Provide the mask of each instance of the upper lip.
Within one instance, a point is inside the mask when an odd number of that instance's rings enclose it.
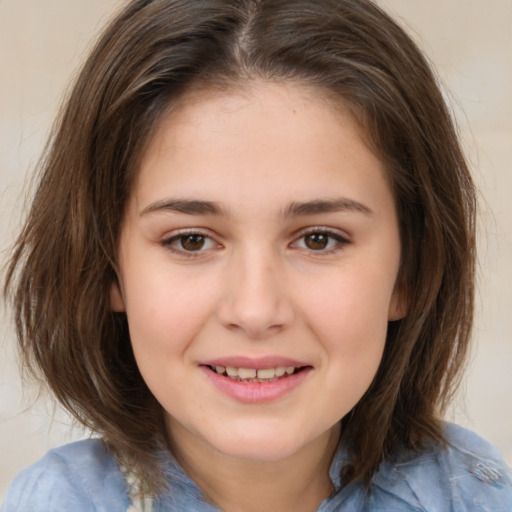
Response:
[[[242,356],[229,356],[210,360],[200,363],[204,366],[219,366],[239,368],[259,369],[283,367],[294,367],[298,368],[307,366],[311,366],[306,363],[286,357],[274,356],[257,357],[257,358]]]

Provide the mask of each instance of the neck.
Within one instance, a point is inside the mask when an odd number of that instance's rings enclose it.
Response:
[[[232,458],[213,450],[209,447],[196,443],[187,451],[180,449],[181,443],[172,446],[173,453],[186,472],[202,490],[207,500],[215,504],[225,512],[255,512],[263,510],[306,512],[316,511],[320,504],[333,490],[329,474],[330,465],[339,440],[339,427],[337,426],[285,459],[276,461],[255,461]]]

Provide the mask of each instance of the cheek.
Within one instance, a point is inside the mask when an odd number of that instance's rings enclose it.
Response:
[[[304,317],[323,345],[326,352],[331,355],[338,354],[351,365],[360,366],[367,364],[378,365],[386,339],[389,307],[392,294],[392,284],[386,274],[376,271],[372,272],[371,267],[356,268],[346,272],[341,271],[320,282],[308,293],[304,291],[300,294],[308,300],[302,304]]]
[[[147,273],[126,283],[126,295],[128,299],[126,306],[126,310],[132,343],[136,358],[139,364],[148,359],[155,358],[163,363],[164,358],[170,357],[178,352],[183,352],[190,343],[209,317],[214,300],[212,290],[206,283],[195,283],[189,279],[182,278],[178,275],[170,276],[156,273],[153,275]]]
[[[305,315],[310,330],[321,345],[323,363],[320,367],[325,369],[325,377],[320,399],[325,409],[331,411],[333,422],[343,417],[357,404],[372,383],[381,362],[386,340],[388,322],[387,317],[390,293],[389,286],[379,285],[379,281],[362,274],[358,276],[352,275],[337,280],[332,279],[324,287],[324,293],[318,290],[310,294],[310,301],[302,306],[309,312]]]

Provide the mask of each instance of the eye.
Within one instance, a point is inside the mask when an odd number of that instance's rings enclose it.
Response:
[[[332,231],[322,230],[318,229],[304,233],[301,237],[296,240],[291,246],[311,251],[329,253],[334,251],[349,243],[348,239],[337,233],[333,233]]]
[[[165,239],[161,244],[171,249],[176,252],[183,253],[188,253],[201,252],[220,247],[211,237],[200,233],[191,232],[189,233],[184,233]]]

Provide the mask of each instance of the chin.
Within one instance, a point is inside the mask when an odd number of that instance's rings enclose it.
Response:
[[[219,452],[228,457],[244,460],[248,460],[260,462],[271,462],[285,459],[295,453],[302,448],[305,443],[304,439],[298,439],[289,432],[278,433],[275,428],[269,429],[256,428],[251,431],[234,432],[230,431],[220,439],[212,440],[210,442]]]

